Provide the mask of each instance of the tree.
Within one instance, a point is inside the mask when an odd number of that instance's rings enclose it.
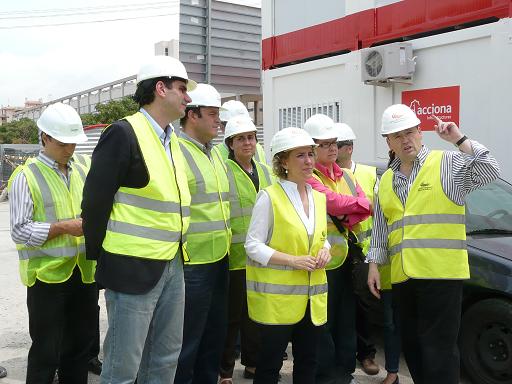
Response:
[[[22,118],[22,119],[4,124],[0,126],[0,143],[5,144],[38,144],[38,130],[37,126],[35,122],[27,118]]]
[[[128,96],[118,100],[112,100],[105,104],[96,104],[96,113],[83,114],[81,117],[84,125],[105,124],[109,124],[126,116],[137,112],[139,108],[137,104],[132,97]]]

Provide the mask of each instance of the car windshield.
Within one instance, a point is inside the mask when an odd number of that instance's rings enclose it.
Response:
[[[512,185],[500,179],[472,192],[466,198],[466,228],[468,233],[497,233],[501,232],[505,233],[509,232],[512,233]]]

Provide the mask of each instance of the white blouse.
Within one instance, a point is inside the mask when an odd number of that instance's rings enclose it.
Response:
[[[266,191],[262,190],[257,195],[255,204],[252,213],[251,221],[249,226],[245,244],[245,249],[248,256],[253,260],[263,265],[267,265],[275,250],[267,245],[273,230],[273,211],[269,195]],[[309,214],[306,215],[296,183],[289,181],[280,179],[279,182],[291,202],[304,225],[309,236],[313,235],[315,225],[314,221],[315,215],[315,209],[311,185],[306,184],[306,188],[309,204]],[[330,248],[327,239],[323,247]]]

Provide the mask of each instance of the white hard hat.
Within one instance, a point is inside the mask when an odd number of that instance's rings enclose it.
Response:
[[[325,115],[321,114],[315,114],[306,120],[304,124],[304,130],[314,139],[324,140],[329,139],[337,138],[338,136],[337,132],[335,131],[334,122],[331,118]]]
[[[187,80],[187,91],[191,91],[197,87],[197,83],[189,78],[186,69],[182,62],[175,58],[167,56],[153,56],[144,63],[141,66],[137,75],[137,84],[145,80],[161,77],[170,77],[168,78],[176,77]]]
[[[241,115],[250,118],[249,112],[243,103],[239,101],[235,100],[229,100],[222,104],[222,107],[225,109],[220,111],[220,117],[221,121],[227,121],[236,116]]]
[[[252,121],[249,117],[240,115],[241,116],[236,116],[230,119],[227,123],[225,128],[224,139],[225,140],[241,133],[253,132],[257,131],[256,127]]]
[[[317,145],[313,140],[309,134],[303,129],[294,127],[290,127],[282,130],[276,133],[272,139],[270,146],[271,152],[271,156],[273,157],[278,153],[305,146],[312,146],[316,147]]]
[[[356,140],[356,138],[355,134],[349,125],[345,123],[335,123],[335,128],[337,132],[338,136],[338,141],[351,141]]]
[[[37,121],[37,125],[40,130],[55,139],[63,143],[74,144],[86,142],[88,139],[84,132],[81,118],[74,108],[66,104],[60,103],[56,103],[47,107],[43,112]]]
[[[396,104],[389,107],[383,112],[381,130],[381,134],[385,135],[397,132],[418,126],[420,123],[420,121],[414,112],[407,106],[403,104]]]
[[[201,83],[196,85],[198,86],[192,91],[188,93],[192,101],[186,106],[189,107],[199,106],[206,107],[214,107],[221,108],[221,97],[219,93],[212,85],[206,84]]]

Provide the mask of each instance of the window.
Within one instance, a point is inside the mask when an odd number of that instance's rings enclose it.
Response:
[[[279,130],[289,127],[297,127],[302,128],[306,120],[314,114],[324,114],[332,118],[336,122],[341,122],[341,101],[330,102],[299,106],[279,108]]]

